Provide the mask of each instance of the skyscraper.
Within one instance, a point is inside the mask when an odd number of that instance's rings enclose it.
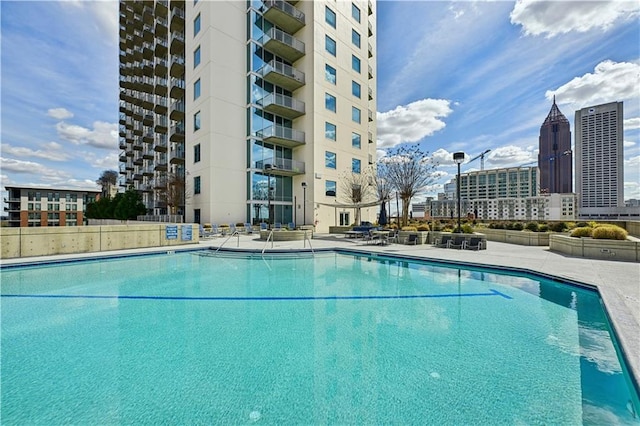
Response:
[[[617,207],[624,207],[623,164],[623,102],[612,102],[605,104],[587,107],[575,112],[576,189],[579,199],[579,216],[584,217],[605,217]]]
[[[375,80],[375,2],[370,0],[346,2],[261,0],[201,1],[120,1],[120,171],[126,183],[143,192],[145,204],[152,214],[183,213],[187,221],[219,223],[274,222],[318,225],[319,230],[353,221],[353,213],[332,207],[346,200],[339,184],[344,173],[361,173],[374,162],[376,126]],[[364,210],[362,220],[375,220],[376,208]]]
[[[571,134],[569,121],[561,112],[556,104],[554,95],[553,104],[550,111],[540,129],[538,164],[540,171],[540,189],[542,193],[571,193],[573,190],[573,179],[571,141]]]

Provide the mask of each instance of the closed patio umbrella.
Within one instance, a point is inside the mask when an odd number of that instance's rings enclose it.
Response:
[[[382,202],[378,223],[379,221],[379,225],[383,226],[387,225],[388,222],[386,209],[386,205],[385,201]]]

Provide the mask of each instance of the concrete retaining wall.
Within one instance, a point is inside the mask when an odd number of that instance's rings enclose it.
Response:
[[[67,227],[42,227],[0,228],[0,237],[1,243],[0,258],[10,258],[94,252],[125,249],[171,246],[199,243],[199,228],[197,224],[143,224],[141,225],[119,225],[97,226]],[[191,227],[191,240],[183,239],[183,227]]]
[[[535,246],[549,246],[549,237],[552,233],[544,232],[540,232],[520,231],[497,229],[484,228],[482,231],[488,241],[494,241],[520,245]]]
[[[551,251],[559,252],[573,256],[595,259],[629,261],[640,262],[640,241],[628,239],[629,240],[613,240],[585,238],[575,238],[562,235],[551,235],[549,247]]]

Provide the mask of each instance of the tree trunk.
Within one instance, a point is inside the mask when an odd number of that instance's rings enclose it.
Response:
[[[402,197],[402,226],[408,226],[409,207],[410,203],[410,198],[408,198]]]

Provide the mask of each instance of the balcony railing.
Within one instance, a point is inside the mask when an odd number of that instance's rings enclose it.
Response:
[[[296,32],[305,26],[305,17],[304,13],[286,1],[280,0],[264,0],[263,2],[266,8],[263,14],[266,19],[288,32],[292,33]]]
[[[265,141],[292,148],[301,145],[305,143],[305,134],[304,132],[278,125],[273,125],[263,129],[260,131],[256,132],[256,136],[261,137]]]
[[[267,173],[273,175],[283,175],[290,176],[305,173],[305,164],[306,163],[290,159],[278,158],[273,158],[257,161],[256,160],[254,167],[257,169],[263,170]]]
[[[264,80],[284,88],[288,90],[293,91],[301,87],[305,84],[305,74],[297,69],[291,66],[275,60],[272,60],[263,66],[259,71]]]
[[[260,40],[263,46],[268,50],[292,62],[293,62],[305,55],[305,44],[301,41],[291,35],[279,30],[274,27],[267,31]]]
[[[266,96],[257,103],[262,106],[264,110],[285,117],[292,119],[305,114],[305,103],[292,97],[279,94],[275,94],[273,93]]]

